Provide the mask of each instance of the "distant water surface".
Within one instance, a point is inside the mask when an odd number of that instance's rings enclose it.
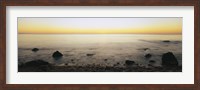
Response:
[[[173,52],[177,59],[178,59],[179,65],[182,65],[182,35],[152,35],[130,34],[18,34],[18,64],[33,60],[41,59],[47,61],[56,65],[63,65],[67,63],[69,65],[79,65],[81,66],[91,64],[106,66],[111,66],[116,65],[120,67],[124,65],[125,60],[132,60],[142,66],[148,66],[150,60],[155,60],[154,66],[161,66],[161,57],[163,53],[169,52]],[[58,50],[64,55],[61,59],[56,60],[52,57],[52,53]],[[152,58],[145,58],[144,55],[148,54],[152,54]],[[39,48],[40,50],[36,52],[31,51],[32,48]],[[171,42],[163,42],[163,40],[168,40]],[[87,54],[93,54],[93,56],[87,56]]]

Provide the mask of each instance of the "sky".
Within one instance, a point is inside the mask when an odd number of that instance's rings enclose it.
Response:
[[[18,18],[18,33],[21,34],[181,34],[182,32],[182,18]]]

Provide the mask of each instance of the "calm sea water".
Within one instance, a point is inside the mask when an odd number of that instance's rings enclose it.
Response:
[[[180,66],[182,62],[182,35],[151,35],[129,34],[75,34],[18,34],[18,59],[19,63],[23,63],[28,61],[40,59],[47,61],[56,65],[63,65],[67,63],[69,65],[81,65],[96,64],[104,66],[111,66],[119,62],[118,66],[123,66],[125,60],[133,60],[137,63],[142,66],[147,66],[149,62],[147,61],[152,60],[156,61],[155,66],[161,66],[161,58],[162,54],[170,51],[174,53],[179,62]],[[52,54],[56,51],[60,51],[64,56],[58,60],[52,59]],[[148,59],[145,58],[144,55],[149,53],[152,54],[152,57]],[[37,48],[41,49],[37,52],[32,52],[31,49],[33,48]],[[170,42],[163,42],[163,40],[170,40]],[[95,54],[92,56],[87,56],[87,54]],[[144,48],[149,48],[145,51]]]

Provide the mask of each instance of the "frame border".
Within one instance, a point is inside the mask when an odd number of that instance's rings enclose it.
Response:
[[[0,0],[0,90],[53,90],[91,90],[95,89],[102,90],[184,90],[200,90],[200,57],[199,53],[200,49],[200,29],[199,31],[200,25],[200,18],[199,12],[200,4],[200,0],[147,0],[95,0]],[[195,61],[194,66],[194,84],[6,84],[6,6],[194,6],[194,35],[194,57]]]

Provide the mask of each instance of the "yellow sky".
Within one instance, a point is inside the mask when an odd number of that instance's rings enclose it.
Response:
[[[18,32],[21,34],[70,34],[181,34],[182,32],[182,18],[18,18]]]

